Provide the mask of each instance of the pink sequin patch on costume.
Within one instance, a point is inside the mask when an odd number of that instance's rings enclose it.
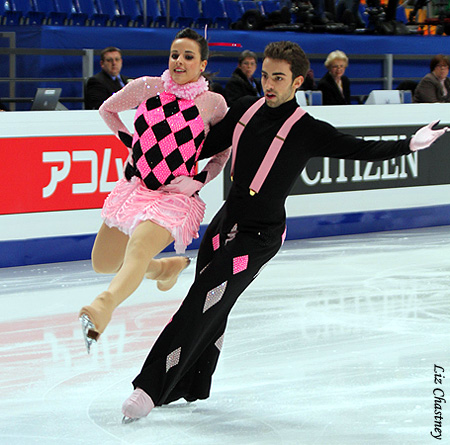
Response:
[[[233,274],[236,274],[243,271],[247,268],[248,264],[248,255],[243,255],[245,256],[241,256],[233,258]]]
[[[287,231],[287,226],[285,226],[285,229],[282,235],[282,244],[283,246],[286,237]]]
[[[218,234],[212,238],[213,249],[216,250],[220,247],[220,235]]]
[[[177,97],[173,94],[164,91],[158,95],[151,97],[140,105],[136,111],[134,124],[135,130],[133,137],[132,158],[141,178],[149,189],[156,190],[162,185],[168,184],[175,177],[183,175],[195,175],[195,165],[199,157],[205,136],[205,124],[194,101]]]

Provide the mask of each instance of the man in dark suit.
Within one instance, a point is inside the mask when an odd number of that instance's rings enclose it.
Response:
[[[121,50],[115,47],[109,47],[102,50],[100,64],[102,71],[89,78],[86,85],[85,94],[85,109],[98,109],[106,99],[107,99],[114,93],[120,90],[129,80],[129,78],[120,74],[123,65]]]

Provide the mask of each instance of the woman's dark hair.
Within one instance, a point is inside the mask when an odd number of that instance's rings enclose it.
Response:
[[[430,72],[434,71],[437,65],[441,64],[445,64],[450,67],[450,59],[449,57],[442,54],[438,54],[431,59],[430,66]]]
[[[174,40],[178,39],[187,38],[192,40],[198,43],[200,50],[201,60],[208,60],[209,54],[209,47],[206,39],[199,34],[195,31],[189,28],[185,28],[178,32],[175,37]]]

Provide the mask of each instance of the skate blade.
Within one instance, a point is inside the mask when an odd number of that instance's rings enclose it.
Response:
[[[125,416],[123,416],[122,420],[122,424],[129,424],[139,420],[139,418],[132,418]]]
[[[98,332],[95,331],[95,326],[87,315],[83,313],[79,318],[82,327],[82,331],[86,346],[88,354],[90,353],[90,350],[93,343],[96,343],[99,336]]]

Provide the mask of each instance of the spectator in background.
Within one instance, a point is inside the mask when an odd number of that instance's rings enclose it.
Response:
[[[101,53],[100,65],[102,69],[100,72],[89,78],[86,85],[85,98],[85,109],[99,109],[103,102],[113,94],[121,89],[129,80],[129,78],[121,74],[122,64],[123,64],[121,50],[115,47],[106,47]]]
[[[450,102],[450,79],[448,78],[450,63],[450,57],[440,54],[433,57],[430,62],[430,71],[419,83],[414,92],[413,102],[418,103],[446,103]]]
[[[324,64],[328,71],[318,83],[317,89],[322,91],[323,101],[323,105],[343,105],[350,104],[350,81],[347,76],[344,75],[348,64],[348,58],[344,52],[337,50],[329,54]]]
[[[246,96],[255,96],[257,97],[262,96],[262,91],[261,82],[257,79],[253,77],[257,67],[257,57],[255,53],[245,49],[240,55],[238,59],[238,65],[225,87],[225,97],[229,106],[230,106],[241,97]]]
[[[303,83],[299,89],[302,90],[308,91],[309,90],[316,90],[316,85],[314,77],[314,71],[311,69],[309,69],[306,75],[305,79]]]

